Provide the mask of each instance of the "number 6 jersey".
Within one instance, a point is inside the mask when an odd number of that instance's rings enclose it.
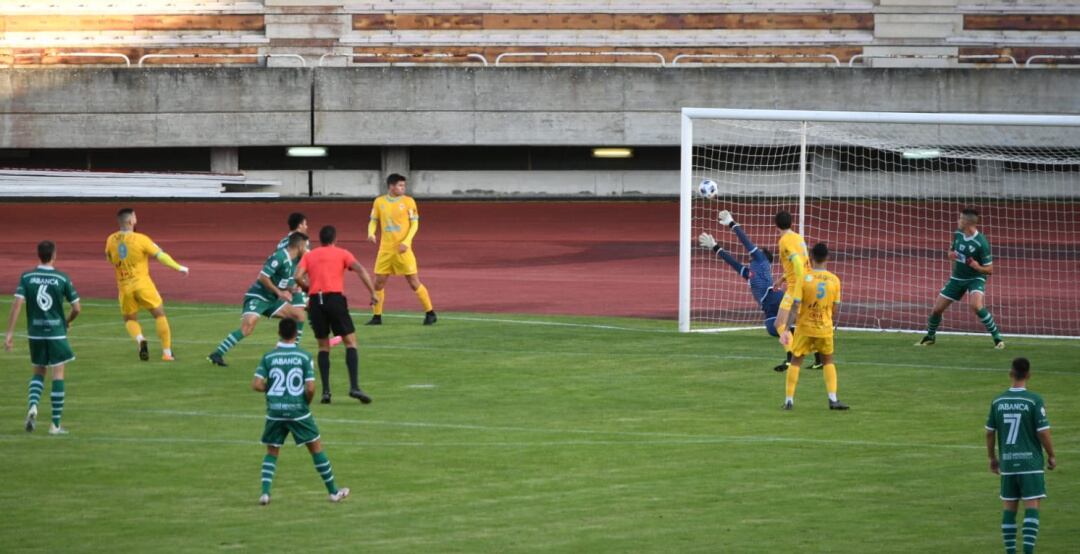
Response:
[[[14,295],[25,300],[27,308],[27,333],[30,339],[43,339],[50,340],[66,338],[66,319],[63,304],[64,300],[73,303],[80,299],[67,275],[48,266],[38,266],[36,269],[23,273]]]

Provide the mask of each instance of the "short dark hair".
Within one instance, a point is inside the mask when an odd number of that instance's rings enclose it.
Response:
[[[320,243],[323,245],[329,245],[333,243],[336,239],[336,228],[331,225],[326,225],[320,229],[319,236]]]
[[[774,255],[773,254],[769,249],[765,248],[760,248],[760,250],[764,255],[769,262],[769,263],[773,263],[774,259]]]
[[[117,219],[120,224],[126,222],[129,216],[133,214],[135,210],[129,207],[121,208],[117,213]]]
[[[406,177],[400,174],[392,173],[386,179],[386,183],[388,187],[402,181],[407,181]]]
[[[1028,377],[1030,370],[1030,363],[1028,359],[1023,357],[1019,357],[1012,360],[1011,373],[1016,379],[1025,379]]]
[[[278,333],[281,339],[286,340],[291,340],[296,338],[298,329],[296,320],[287,317],[280,320],[279,324]]]
[[[304,245],[309,239],[308,235],[300,232],[296,232],[291,234],[288,241],[287,247],[291,248]]]
[[[825,262],[828,258],[829,254],[829,249],[825,243],[819,242],[811,249],[811,255],[814,262],[819,263]]]
[[[288,225],[290,231],[294,231],[306,220],[306,216],[302,213],[298,212],[293,212],[288,217]]]
[[[784,210],[780,210],[775,216],[775,223],[777,227],[783,230],[791,229],[792,224],[792,214]]]
[[[55,254],[56,246],[54,242],[48,240],[44,240],[37,244],[37,252],[39,260],[43,263],[47,263],[51,261]]]
[[[975,220],[973,222],[977,224],[980,222],[981,218],[978,211],[975,208],[969,207],[962,209],[961,213],[964,217]]]

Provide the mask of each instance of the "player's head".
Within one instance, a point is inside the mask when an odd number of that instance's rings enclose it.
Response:
[[[979,224],[981,220],[979,213],[975,208],[967,207],[962,210],[959,219],[959,227],[973,227]]]
[[[775,216],[775,223],[778,228],[782,230],[787,230],[791,228],[792,224],[792,215],[788,212],[784,210],[778,212]]]
[[[333,244],[336,240],[336,228],[331,225],[326,225],[320,229],[319,236],[320,243],[325,246]]]
[[[137,223],[137,219],[133,208],[122,208],[117,213],[117,222],[121,229],[133,229]]]
[[[307,221],[306,217],[303,213],[296,212],[289,214],[288,220],[288,224],[290,232],[297,231],[303,233],[307,233]]]
[[[773,263],[774,259],[774,255],[773,254],[769,249],[765,248],[760,248],[760,250],[766,258],[770,264]]]
[[[56,246],[54,242],[48,240],[44,240],[37,244],[37,251],[38,257],[42,264],[50,264],[55,260]]]
[[[296,338],[298,330],[296,320],[287,317],[280,320],[278,332],[280,338],[284,341],[288,342],[292,341]]]
[[[1030,363],[1028,359],[1023,357],[1018,357],[1013,360],[1011,365],[1010,376],[1017,381],[1026,381],[1030,373]]]
[[[829,254],[829,250],[826,244],[820,242],[815,244],[811,250],[811,257],[814,264],[817,265],[823,264],[828,260]]]
[[[305,233],[299,232],[295,232],[290,235],[287,248],[294,253],[297,253],[303,250],[309,238]]]
[[[405,176],[396,173],[392,173],[387,177],[386,182],[389,193],[394,196],[399,196],[405,194],[406,182],[407,180]]]

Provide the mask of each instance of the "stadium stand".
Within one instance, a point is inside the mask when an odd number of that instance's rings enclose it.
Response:
[[[26,2],[0,1],[0,63],[16,67],[68,66],[237,65],[296,66],[300,65],[441,64],[504,65],[539,64],[573,65],[596,64],[685,66],[707,64],[834,65],[855,67],[992,65],[1008,68],[1080,64],[1080,3],[1064,0],[773,0],[721,3],[701,0],[624,2],[598,0],[485,2],[462,0],[407,0],[360,2],[321,0],[295,0],[175,2],[160,0],[121,3],[104,0]]]
[[[271,198],[280,196],[277,191],[267,191],[279,185],[276,181],[249,179],[243,175],[226,175],[203,173],[153,173],[133,172],[129,173],[49,170],[20,170],[2,169],[0,173],[0,197],[134,197],[157,198]]]

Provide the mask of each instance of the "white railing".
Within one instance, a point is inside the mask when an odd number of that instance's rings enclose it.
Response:
[[[656,52],[614,51],[601,51],[599,52],[506,52],[499,54],[496,58],[494,66],[498,67],[502,58],[515,57],[544,57],[551,56],[556,57],[561,56],[572,57],[595,56],[632,57],[654,57],[658,58],[661,67],[666,67],[666,60],[662,54]]]
[[[402,53],[362,53],[342,54],[332,53],[321,56],[319,62],[320,68],[324,58],[330,56],[360,57],[383,58],[397,59],[418,58],[438,59],[459,58],[464,57],[464,58],[478,61],[486,68],[489,64],[484,55],[477,53],[470,53],[462,55],[451,53],[424,53],[420,54]],[[396,63],[392,61],[387,62],[371,62],[374,63]]]
[[[873,59],[929,59],[946,60],[950,59],[961,60],[996,60],[1000,59],[1008,61],[1014,68],[1019,66],[1017,61],[1012,55],[998,54],[972,55],[944,54],[856,54],[849,59],[848,67],[854,67],[856,60]]]
[[[1080,60],[1080,55],[1032,55],[1025,61],[1024,66],[1026,68],[1030,67],[1033,60],[1048,59],[1057,59]]]
[[[137,67],[142,68],[146,60],[157,59],[185,59],[208,58],[254,58],[257,60],[260,58],[290,58],[300,60],[300,67],[307,67],[306,61],[301,55],[295,54],[214,54],[147,54],[140,57],[137,63]]]
[[[131,67],[131,63],[130,59],[127,55],[118,53],[70,52],[48,54],[48,57],[72,57],[95,58],[103,58],[122,59],[125,63],[127,67]],[[33,57],[40,58],[47,56],[43,53],[26,53],[22,54],[12,54],[13,62],[9,65],[14,66],[14,59],[23,58],[29,58]]]
[[[785,55],[781,54],[776,55],[766,54],[678,54],[672,60],[670,65],[675,66],[680,60],[701,59],[827,59],[832,61],[837,67],[841,67],[841,62],[838,57],[832,54],[789,54]]]

